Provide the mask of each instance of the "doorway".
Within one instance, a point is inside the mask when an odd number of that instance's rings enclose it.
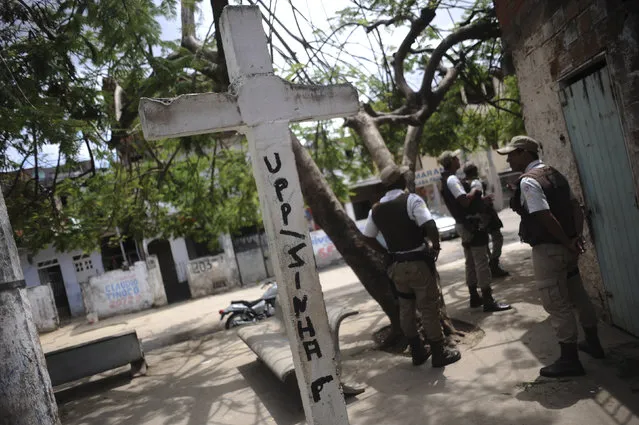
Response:
[[[165,239],[156,239],[149,243],[147,248],[149,255],[156,255],[158,259],[168,304],[181,301],[191,298],[190,290],[187,282],[180,283],[177,274],[176,267],[172,253],[171,247],[169,241]]]
[[[639,286],[637,282],[639,271],[639,209],[636,199],[636,190],[619,114],[615,100],[615,94],[606,65],[602,64],[597,68],[575,78],[561,90],[563,109],[584,192],[586,212],[591,233],[595,245],[612,320],[615,325],[639,337]]]
[[[71,317],[70,306],[61,270],[61,269],[56,259],[51,261],[43,262],[38,264],[38,272],[41,284],[44,285],[49,285],[53,293],[54,301],[60,320]]]

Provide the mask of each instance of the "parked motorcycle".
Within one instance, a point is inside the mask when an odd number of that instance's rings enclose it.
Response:
[[[272,316],[275,312],[275,302],[277,294],[277,282],[272,282],[265,285],[269,287],[259,299],[252,301],[240,300],[231,302],[229,306],[219,311],[221,322],[225,316],[229,315],[224,327],[228,329],[246,324],[252,323]]]

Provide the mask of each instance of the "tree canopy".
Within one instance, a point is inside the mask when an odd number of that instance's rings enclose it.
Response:
[[[2,185],[18,244],[34,252],[52,242],[59,250],[97,248],[101,237],[117,226],[130,238],[187,236],[214,244],[217,234],[260,223],[259,207],[244,139],[228,134],[190,137],[153,143],[142,138],[137,111],[139,97],[168,97],[192,92],[225,91],[228,81],[214,24],[203,39],[196,38],[195,10],[201,2],[190,0],[49,0],[37,2],[18,0],[0,4],[0,121],[0,166]],[[501,53],[494,11],[488,1],[351,0],[322,27],[291,2],[247,1],[261,7],[278,73],[294,82],[319,84],[348,81],[359,87],[363,101],[362,116],[347,120],[347,129],[331,121],[293,127],[338,198],[346,201],[349,183],[366,176],[390,159],[412,165],[418,152],[435,154],[451,146],[475,146],[479,143],[500,144],[509,134],[522,130],[516,88],[511,77],[505,79],[505,101],[484,95],[495,107],[480,111],[463,107],[461,89],[476,91],[499,67]],[[182,36],[177,40],[162,40],[160,21],[180,18]],[[457,22],[446,29],[435,24],[435,16],[452,12],[459,14]],[[384,148],[379,150],[360,123],[373,123]],[[212,10],[217,13],[226,2],[212,1]],[[411,136],[411,128],[421,130]]]

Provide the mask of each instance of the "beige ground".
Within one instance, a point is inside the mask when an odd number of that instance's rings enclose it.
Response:
[[[538,368],[556,357],[558,350],[545,313],[539,304],[532,280],[529,248],[513,243],[506,248],[503,262],[514,275],[495,284],[495,292],[499,298],[514,304],[514,310],[491,315],[467,308],[467,296],[463,281],[463,261],[458,261],[439,267],[451,316],[476,324],[486,332],[485,337],[474,347],[462,346],[463,356],[461,361],[442,370],[430,368],[430,363],[414,368],[408,358],[374,350],[371,334],[388,322],[375,304],[355,280],[349,268],[337,268],[322,274],[328,303],[346,303],[359,309],[361,314],[344,321],[341,342],[346,378],[366,384],[366,392],[348,403],[350,424],[486,424],[495,425],[518,424],[616,424],[639,425],[639,341],[611,327],[601,326],[602,339],[609,352],[608,360],[597,361],[581,356],[589,375],[583,378],[552,380],[538,378]],[[208,336],[153,351],[148,355],[149,375],[132,380],[113,374],[69,390],[58,392],[63,424],[75,425],[124,424],[134,425],[275,424],[284,425],[304,423],[304,416],[296,389],[283,386],[231,331],[221,331]],[[159,321],[149,314],[149,322]],[[67,338],[60,333],[56,339]]]

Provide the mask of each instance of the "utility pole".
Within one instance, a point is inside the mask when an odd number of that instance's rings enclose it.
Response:
[[[59,425],[58,412],[45,360],[27,297],[24,278],[3,195],[0,189],[0,425]]]

